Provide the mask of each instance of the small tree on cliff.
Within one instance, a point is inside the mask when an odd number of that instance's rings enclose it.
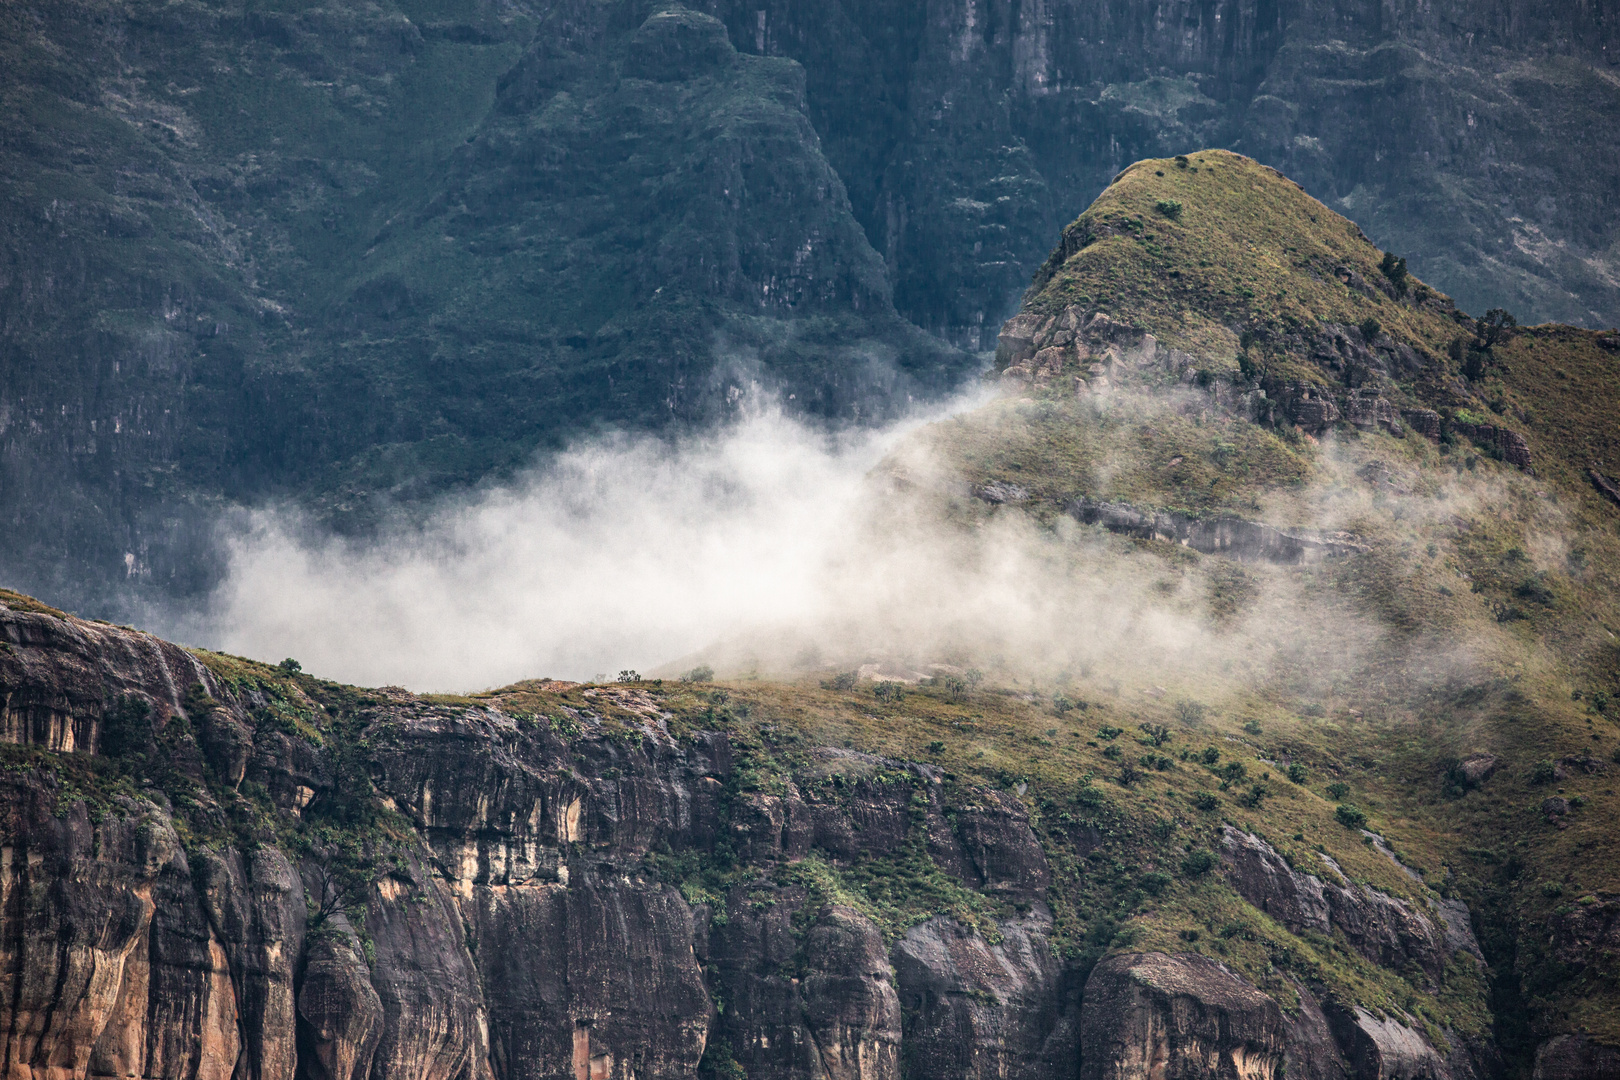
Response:
[[[1504,309],[1498,308],[1487,312],[1485,316],[1476,322],[1476,344],[1478,349],[1487,351],[1512,337],[1518,326],[1516,319]]]

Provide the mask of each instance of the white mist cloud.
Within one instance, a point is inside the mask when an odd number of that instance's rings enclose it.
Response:
[[[576,447],[508,486],[443,506],[422,523],[364,542],[316,537],[294,510],[260,510],[229,538],[230,572],[215,597],[209,634],[224,650],[269,660],[295,656],[313,673],[367,685],[398,684],[421,690],[468,689],[543,675],[584,679],[630,667],[645,671],[696,655],[733,670],[760,664],[777,671],[799,662],[856,663],[876,656],[919,664],[968,650],[1029,663],[1071,662],[1150,638],[1173,654],[1195,651],[1204,634],[1195,621],[1091,571],[1076,575],[1073,543],[1102,544],[1092,533],[1066,539],[1012,514],[976,527],[945,526],[875,469],[927,416],[886,428],[830,435],[769,411],[708,435],[675,444],[623,437]],[[912,477],[927,475],[929,463],[912,459],[905,466]]]
[[[471,690],[538,676],[587,679],[628,668],[668,674],[701,661],[731,673],[887,662],[891,670],[921,672],[940,662],[1061,681],[1066,673],[1146,685],[1268,678],[1280,667],[1327,676],[1319,658],[1330,655],[1341,670],[1377,641],[1382,631],[1346,608],[1306,600],[1293,568],[1245,567],[1249,600],[1239,623],[1209,619],[1210,574],[1232,572],[1220,559],[1172,559],[1062,517],[1047,525],[1009,507],[987,516],[948,470],[925,457],[908,434],[940,413],[887,427],[831,435],[768,411],[706,435],[674,443],[625,437],[582,444],[504,487],[447,502],[420,523],[361,542],[319,536],[293,510],[260,510],[229,538],[230,572],[216,595],[209,636],[228,651],[272,661],[292,655],[313,673],[364,685],[398,684],[417,690]]]
[[[464,688],[541,675],[582,678],[627,667],[649,668],[730,634],[826,614],[828,583],[860,558],[854,538],[869,491],[864,476],[910,425],[830,436],[768,412],[713,434],[671,446],[651,439],[619,438],[575,448],[510,486],[441,508],[424,523],[365,543],[309,538],[309,531],[291,510],[262,510],[230,541],[230,573],[215,598],[215,633],[227,650],[262,658],[297,657],[313,672],[366,684],[398,683],[415,688]]]

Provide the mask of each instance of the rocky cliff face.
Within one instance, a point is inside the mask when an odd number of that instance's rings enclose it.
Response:
[[[5,96],[0,175],[8,207],[0,247],[0,442],[6,478],[0,505],[14,532],[0,565],[10,583],[128,619],[146,599],[195,594],[216,582],[220,564],[210,528],[222,505],[296,493],[339,530],[368,529],[384,504],[409,503],[525,461],[602,423],[638,430],[715,420],[756,389],[815,416],[866,420],[954,385],[976,362],[902,319],[882,260],[863,233],[807,115],[803,70],[790,60],[737,53],[717,19],[689,10],[655,14],[650,5],[464,4],[449,12],[360,4],[261,10],[253,4],[88,2],[8,9],[0,19],[0,95]]]
[[[717,5],[740,47],[798,58],[809,73],[812,114],[874,244],[888,256],[900,309],[920,324],[984,348],[1061,225],[1125,166],[1142,157],[1165,157],[1201,146],[1226,146],[1277,167],[1362,224],[1377,241],[1411,256],[1413,268],[1474,310],[1506,304],[1542,319],[1597,325],[1616,320],[1608,219],[1620,162],[1581,131],[1582,118],[1613,113],[1620,22],[1612,8],[1530,2],[1490,6],[1326,2],[1098,5],[1062,0],[933,3]],[[1575,179],[1594,163],[1611,181],[1595,192]],[[1598,260],[1588,269],[1571,264],[1575,246]]]
[[[1098,852],[1096,830],[1039,832],[1017,791],[974,787],[931,768],[834,747],[792,746],[793,767],[769,774],[760,744],[741,734],[683,727],[645,690],[573,687],[551,715],[472,704],[440,705],[396,690],[356,691],[173,646],[135,631],[70,619],[9,594],[0,614],[0,695],[5,723],[0,1016],[9,1075],[446,1080],[716,1076],[807,1078],[1176,1077],[1458,1078],[1490,1075],[1488,1048],[1456,1039],[1439,1048],[1412,1017],[1372,1010],[1294,978],[1286,1005],[1209,956],[1123,950],[1104,959],[1055,949],[1053,861]],[[1477,953],[1462,905],[1421,910],[1381,892],[1296,872],[1262,839],[1228,828],[1220,857],[1235,895],[1295,931],[1336,935],[1375,964],[1438,980],[1457,953]],[[1554,1041],[1537,1075],[1579,1075],[1579,1060],[1608,1052]],[[1595,912],[1570,937],[1607,933]]]

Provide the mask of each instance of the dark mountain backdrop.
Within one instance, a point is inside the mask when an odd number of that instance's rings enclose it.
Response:
[[[4,5],[0,23],[0,578],[89,613],[123,616],[150,600],[199,595],[219,573],[212,523],[227,506],[292,497],[339,531],[364,530],[386,511],[518,466],[539,450],[602,426],[658,428],[711,421],[756,387],[829,419],[872,419],[972,375],[1064,225],[1131,160],[1223,145],[1286,171],[1471,311],[1505,305],[1522,321],[1620,322],[1620,149],[1606,133],[1620,110],[1620,7],[1610,0],[1428,0],[1011,0],[695,3],[457,0],[80,0]]]

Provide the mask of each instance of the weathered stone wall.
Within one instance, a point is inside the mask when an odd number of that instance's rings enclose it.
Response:
[[[197,804],[177,813],[158,788],[102,790],[88,776],[25,757],[0,774],[0,1025],[8,1077],[142,1077],[181,1080],[591,1080],[694,1076],[705,1053],[719,1046],[751,1077],[791,1080],[1223,1078],[1470,1080],[1487,1074],[1469,1046],[1441,1055],[1415,1024],[1329,999],[1300,984],[1297,1015],[1213,960],[1192,954],[1117,953],[1088,970],[1053,953],[1052,869],[1022,802],[1007,792],[956,788],[949,816],[938,771],[839,748],[807,748],[806,765],[773,792],[743,790],[731,738],[710,732],[672,739],[653,708],[639,730],[612,731],[585,715],[569,737],[490,709],[439,706],[387,689],[364,699],[364,728],[349,748],[288,733],[252,695],[216,678],[187,652],[136,631],[0,608],[0,689],[18,754],[53,753],[67,732],[92,747],[140,699],[173,768],[202,781]],[[1437,978],[1452,953],[1476,950],[1460,903],[1426,913],[1377,891],[1295,872],[1258,837],[1228,829],[1222,853],[1228,883],[1250,903],[1293,929],[1339,933],[1373,962]],[[991,926],[935,915],[887,940],[873,920],[782,875],[807,859],[898,858],[920,852],[962,886],[1006,902]],[[258,843],[233,786],[258,784],[284,815],[306,814],[341,796],[360,759],[401,831],[395,852],[339,904],[327,856]],[[654,856],[723,851],[758,872],[717,897],[689,899],[650,870]],[[1557,949],[1582,956],[1612,952],[1610,906],[1598,902],[1554,929]],[[1537,1075],[1558,1079],[1600,1066],[1608,1050],[1560,1037],[1542,1047]],[[237,732],[213,754],[196,747],[204,716]]]

